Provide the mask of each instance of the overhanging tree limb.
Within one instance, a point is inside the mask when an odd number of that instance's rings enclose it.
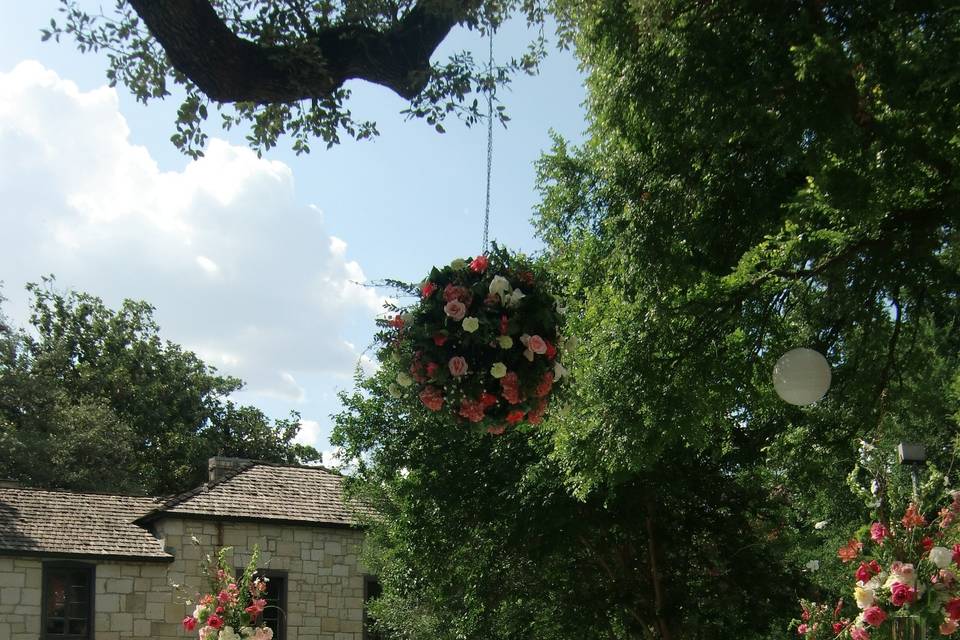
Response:
[[[361,79],[387,87],[405,99],[413,99],[427,84],[430,73],[430,56],[450,31],[480,5],[480,0],[421,0],[389,29],[382,31],[358,25],[340,25],[318,30],[314,36],[292,45],[263,45],[240,37],[227,26],[207,0],[129,0],[131,5],[164,49],[173,67],[188,77],[209,98],[222,102],[280,103],[329,96],[350,79]]]

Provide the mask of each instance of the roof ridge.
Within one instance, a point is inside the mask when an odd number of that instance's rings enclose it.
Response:
[[[70,489],[26,486],[6,487],[0,487],[0,491],[42,492],[65,494],[81,496],[93,496],[123,498],[132,498],[148,500],[159,502],[164,498],[158,496],[144,495],[122,493],[99,491],[82,491]]]

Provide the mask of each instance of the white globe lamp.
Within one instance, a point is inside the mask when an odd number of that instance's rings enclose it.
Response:
[[[773,371],[773,381],[776,392],[785,402],[799,406],[807,406],[815,403],[824,397],[830,387],[832,377],[830,367],[824,356],[817,351],[807,348],[796,348],[784,354],[777,362]]]

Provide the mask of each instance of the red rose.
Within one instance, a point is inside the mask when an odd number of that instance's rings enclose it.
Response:
[[[868,582],[873,575],[870,568],[871,567],[865,562],[860,565],[855,574],[857,580],[864,583]]]
[[[428,378],[435,378],[435,375],[439,368],[439,364],[431,362],[426,365],[426,373]]]
[[[427,298],[431,296],[433,292],[438,288],[433,282],[427,281],[421,285],[421,294],[423,298]]]
[[[485,409],[496,404],[497,404],[498,400],[496,396],[484,391],[479,401],[484,405]]]
[[[512,372],[508,372],[500,381],[503,397],[511,404],[518,404],[521,400],[519,389],[519,379],[516,373]]]
[[[460,405],[459,415],[467,419],[471,422],[481,422],[484,418],[484,406],[482,402],[477,400],[463,399]]]
[[[498,425],[496,426],[492,426],[488,427],[487,432],[493,435],[500,435],[504,433],[507,428],[503,425]]]
[[[864,610],[863,615],[864,621],[874,627],[878,627],[887,619],[887,615],[879,606],[871,606]]]
[[[501,335],[507,335],[508,331],[508,316],[505,314],[501,315],[500,323],[499,327]]]
[[[198,623],[197,619],[191,616],[188,616],[183,619],[182,623],[185,630],[189,632],[190,631],[194,631]]]
[[[216,614],[221,615],[223,615],[225,611],[224,607],[222,606],[217,606],[215,610]]]
[[[535,409],[530,411],[527,416],[527,421],[531,424],[535,425],[540,424],[547,407],[547,401],[541,400]]]
[[[441,390],[432,386],[427,386],[420,392],[419,397],[422,403],[428,408],[433,411],[439,411],[443,405],[444,399]]]
[[[903,583],[895,582],[891,586],[891,603],[899,607],[914,601],[916,597],[916,590]]]
[[[960,565],[960,544],[955,544],[953,547],[952,561],[953,559],[954,564]]]
[[[485,255],[481,255],[474,258],[471,262],[469,266],[470,270],[477,273],[483,273],[488,268],[489,264],[489,260]]]
[[[520,422],[524,419],[524,412],[521,410],[513,410],[508,414],[506,419],[509,425],[516,424]]]
[[[211,614],[208,618],[206,622],[207,625],[215,629],[219,629],[223,626],[224,622],[219,616],[215,614]]]
[[[542,398],[546,396],[550,393],[554,379],[554,375],[552,371],[546,371],[541,381],[535,391],[535,396]]]
[[[397,329],[401,329],[404,325],[404,321],[401,315],[396,315],[389,321],[389,325]]]
[[[926,536],[922,539],[921,543],[925,551],[928,552],[933,548],[934,542],[932,538],[928,536]]]
[[[960,598],[952,598],[945,606],[945,610],[948,616],[952,620],[956,620],[960,619]]]
[[[552,361],[556,356],[557,351],[555,346],[549,341],[546,341],[546,357]]]
[[[447,339],[447,335],[440,332],[433,334],[433,341],[436,346],[443,346]]]
[[[835,622],[832,626],[833,633],[836,635],[840,634],[844,627],[844,624],[841,622]]]

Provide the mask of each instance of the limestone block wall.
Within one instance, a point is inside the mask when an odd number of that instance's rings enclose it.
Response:
[[[170,567],[170,581],[183,585],[184,592],[192,594],[204,587],[205,581],[199,570],[199,563],[204,553],[212,553],[217,547],[218,539],[222,539],[223,545],[233,548],[231,564],[236,567],[245,566],[255,545],[261,548],[260,568],[285,572],[287,581],[287,640],[363,640],[363,606],[365,569],[358,558],[364,534],[360,531],[349,529],[233,522],[219,523],[165,517],[155,525],[155,534],[162,539],[167,550],[177,557]],[[178,621],[186,614],[184,607],[178,606]],[[192,542],[192,537],[200,542],[199,546]],[[166,637],[155,633],[153,637]]]
[[[261,548],[261,568],[287,573],[287,640],[363,640],[364,570],[358,558],[363,533],[357,530],[255,523],[220,523],[167,517],[155,524],[155,532],[175,561],[168,563],[89,561],[95,565],[95,640],[184,640],[192,637],[181,629],[180,622],[189,612],[183,601],[206,587],[198,565],[204,553],[215,553],[218,540],[233,548],[231,565],[244,567],[255,544]],[[42,558],[0,558],[0,640],[40,640],[41,632]]]
[[[0,640],[37,640],[39,632],[39,623],[41,611],[41,591],[42,579],[41,564],[39,560],[0,557]]]

